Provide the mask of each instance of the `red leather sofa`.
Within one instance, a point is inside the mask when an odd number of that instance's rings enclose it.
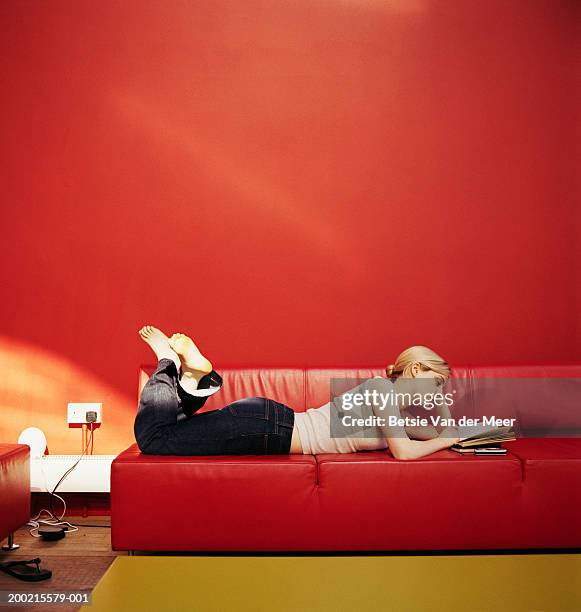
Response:
[[[7,549],[18,548],[13,543],[13,532],[30,520],[30,501],[31,497],[30,484],[30,450],[29,445],[0,443],[0,540],[9,537]]]
[[[348,454],[245,456],[157,456],[141,454],[135,443],[113,460],[111,477],[112,546],[114,550],[175,551],[338,551],[564,548],[581,547],[581,438],[524,438],[504,444],[510,450],[506,456],[461,455],[447,449],[413,461],[396,460],[387,450]],[[222,390],[210,398],[203,410],[214,409],[241,397],[268,396],[301,411],[324,404],[329,398],[331,377],[367,378],[382,373],[382,367],[370,368],[288,369],[219,369],[225,381]],[[581,365],[484,368],[455,368],[455,377],[468,382],[479,376],[581,377]],[[140,371],[140,390],[153,368]]]

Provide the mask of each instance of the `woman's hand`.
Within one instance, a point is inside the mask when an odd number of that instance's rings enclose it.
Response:
[[[458,435],[458,430],[454,427],[448,426],[441,431],[438,437],[441,439],[445,439],[449,441],[449,447],[459,442],[460,438]]]

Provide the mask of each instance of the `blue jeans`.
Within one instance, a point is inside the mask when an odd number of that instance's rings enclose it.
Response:
[[[175,363],[171,359],[161,358],[157,368],[143,388],[134,425],[135,438],[142,453],[162,455],[274,454],[289,454],[294,423],[294,411],[287,406],[268,398],[254,397],[238,400],[218,410],[192,414],[191,406],[199,407],[199,398],[188,395],[179,384],[179,374]]]

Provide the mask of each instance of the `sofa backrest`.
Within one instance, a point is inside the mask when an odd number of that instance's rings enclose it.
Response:
[[[223,380],[222,390],[209,398],[201,411],[217,409],[238,399],[255,396],[268,397],[287,405],[297,411],[305,411],[305,370],[301,368],[223,368],[215,367],[216,371],[222,376]],[[155,366],[141,366],[139,376],[139,393],[155,369]]]
[[[480,405],[474,408],[476,413],[492,414],[500,418],[515,418],[516,428],[521,435],[532,436],[569,437],[581,436],[581,364],[548,364],[542,365],[488,366],[469,368],[467,379],[471,390],[475,393]],[[503,379],[499,385],[498,379]]]
[[[259,396],[268,397],[287,405],[298,412],[325,404],[330,398],[331,378],[350,378],[361,380],[385,374],[384,366],[355,367],[295,368],[267,367],[263,368],[216,368],[224,380],[222,391],[210,397],[201,411],[214,410],[243,397]],[[578,415],[581,411],[581,402],[577,414],[556,415],[551,409],[550,387],[545,385],[546,397],[532,399],[523,394],[517,403],[499,401],[498,397],[479,392],[477,396],[481,405],[472,407],[472,415],[492,414],[501,418],[515,416],[522,430],[539,430],[549,425],[568,427],[581,420]],[[540,379],[559,378],[576,379],[573,384],[581,383],[581,364],[542,364],[538,365],[474,366],[453,366],[453,385],[464,393],[481,389],[492,379],[536,378]],[[140,367],[139,376],[138,396],[155,368],[152,364]],[[482,402],[494,403],[494,407],[490,407]],[[465,414],[471,417],[470,410]]]

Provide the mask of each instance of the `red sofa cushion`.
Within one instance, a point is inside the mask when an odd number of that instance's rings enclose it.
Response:
[[[266,550],[271,549],[306,550],[314,547],[317,541],[316,500],[317,476],[316,459],[311,455],[163,456],[142,454],[135,443],[118,456],[112,464],[111,481],[112,547],[116,550],[130,549],[145,550]]]
[[[512,454],[520,459],[523,465],[523,493],[522,504],[524,509],[522,529],[534,536],[535,545],[541,547],[566,547],[581,544],[581,438],[528,438],[515,440],[505,444]]]
[[[509,547],[532,544],[521,540],[515,529],[518,519],[522,482],[520,461],[515,456],[481,457],[462,455],[444,449],[427,457],[411,461],[399,461],[383,450],[340,455],[330,454],[317,455],[324,549],[403,550]]]
[[[471,368],[471,387],[481,389],[478,395],[479,402],[486,402],[485,406],[474,407],[478,415],[489,414],[502,418],[514,418],[518,437],[543,436],[581,435],[581,413],[578,409],[578,397],[581,397],[581,364],[556,364],[550,365],[480,366]],[[491,379],[524,379],[538,379],[527,383],[519,384],[516,380],[507,385],[495,386]],[[571,379],[561,381],[550,379]]]

